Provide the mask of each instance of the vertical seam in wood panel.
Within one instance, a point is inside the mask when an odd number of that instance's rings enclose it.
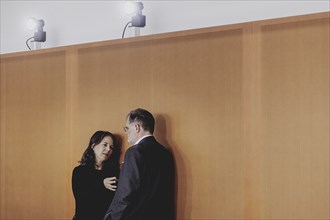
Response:
[[[330,108],[330,62],[329,60],[328,67],[328,87],[328,111]],[[328,24],[327,29],[328,27],[328,42],[330,42],[330,28]],[[328,163],[328,167],[330,171],[330,150],[328,150],[329,152]],[[328,130],[329,132],[330,118],[330,113],[329,111],[328,122]],[[329,202],[328,217],[330,220],[330,201],[328,201]],[[328,147],[330,147],[330,136],[328,133]],[[330,13],[328,13],[328,22],[330,25]],[[328,53],[329,51],[328,58],[330,58],[330,48],[328,48]],[[329,200],[330,200],[330,190],[329,190],[328,195]],[[330,175],[329,176],[328,183],[329,184],[330,184]],[[330,189],[330,185],[329,186]]]
[[[262,105],[262,87],[261,56],[261,49],[260,26],[257,25],[257,23],[251,23],[252,29],[252,37],[253,49],[254,53],[252,65],[253,63],[254,68],[252,72],[253,80],[251,85],[253,90],[252,94],[253,100],[252,110],[253,118],[253,127],[251,128],[253,132],[252,140],[254,140],[252,146],[254,150],[252,156],[253,165],[252,168],[256,171],[255,190],[255,201],[258,207],[257,206],[256,212],[254,218],[262,219],[266,218],[263,212],[264,208],[261,197],[262,195],[261,187],[262,185],[261,179],[262,175],[261,169],[263,165],[262,162],[262,151],[263,133],[262,111],[261,107]]]
[[[244,178],[244,219],[261,219],[261,209],[262,211],[260,196],[260,172],[259,168],[260,162],[260,144],[258,141],[260,137],[259,130],[260,132],[260,122],[259,118],[260,108],[260,59],[258,32],[253,23],[250,23],[245,26],[244,30],[243,75],[243,123],[243,143],[245,143],[244,152],[245,159]]]
[[[243,139],[242,143],[245,143],[243,155],[244,155],[244,163],[245,165],[243,171],[244,183],[243,191],[244,195],[243,210],[244,218],[249,218],[254,215],[252,214],[251,201],[251,176],[250,171],[251,173],[250,154],[251,141],[250,126],[251,122],[250,109],[251,91],[250,87],[251,81],[250,83],[252,69],[251,56],[250,52],[252,51],[251,48],[252,41],[251,40],[251,27],[252,26],[248,25],[243,28],[243,78],[242,89],[243,93],[242,95],[243,101],[242,105],[243,111],[242,109],[243,115],[243,135],[242,139]]]
[[[255,114],[257,122],[256,123],[256,139],[258,140],[257,145],[257,150],[256,148],[259,158],[257,165],[256,163],[256,168],[260,168],[258,170],[259,172],[257,178],[258,176],[258,181],[259,185],[255,187],[260,190],[259,191],[260,193],[262,183],[260,183],[262,175],[261,168],[263,166],[262,162],[262,158],[263,136],[262,132],[263,132],[262,112],[261,105],[262,107],[262,85],[261,52],[261,43],[260,27],[255,24],[252,24],[253,40],[255,48],[256,53],[254,58],[255,60],[256,72],[255,70],[256,78],[256,84],[254,85],[257,90],[256,93],[256,112]],[[264,206],[263,206],[259,208],[259,212],[260,212],[258,217],[261,219],[265,218],[263,211],[264,210]],[[259,201],[260,205],[263,205],[261,196],[263,195],[259,193]]]
[[[5,150],[5,144],[4,146],[5,140],[5,71],[5,65],[3,59],[1,62],[1,68],[0,81],[1,85],[0,90],[1,88],[0,101],[1,108],[0,123],[1,121],[0,130],[0,141],[1,145],[0,150],[0,177],[1,183],[0,181],[1,186],[0,193],[0,204],[1,202],[0,209],[0,217],[1,219],[5,219],[5,195],[4,193],[5,189],[4,185],[5,187],[4,181],[5,183],[4,176],[5,178],[4,171],[5,173],[4,166],[4,162],[5,156],[4,158]]]
[[[154,83],[155,77],[154,78],[155,71],[153,69],[154,63],[155,63],[153,59],[154,59],[154,56],[151,54],[153,54],[153,50],[154,46],[153,47],[154,39],[153,41],[152,39],[150,44],[148,44],[150,48],[149,47],[151,56],[151,63],[150,61],[151,67],[150,69],[151,73],[151,80],[150,78],[151,82],[151,111],[154,112],[155,110],[154,106],[155,100],[154,101],[155,94],[154,94],[156,91],[154,87],[155,83],[155,81]]]
[[[330,108],[330,62],[329,60],[328,67],[328,83],[329,87],[328,94],[329,99],[328,102],[328,111]],[[328,30],[328,42],[330,42],[330,29],[329,25],[327,26]],[[329,167],[328,167],[330,171],[330,150],[328,150],[329,152],[328,163]],[[330,113],[329,111],[328,122],[328,130],[329,132],[330,118]],[[330,202],[329,200],[328,218],[330,219]],[[330,136],[328,133],[328,147],[330,147]],[[328,22],[330,25],[330,11],[328,14]],[[328,197],[330,201],[330,199],[330,190],[329,189]],[[328,58],[330,58],[330,48],[328,48],[329,55]],[[329,177],[328,184],[330,184],[330,174]],[[330,188],[330,186],[328,187]]]
[[[73,217],[68,215],[73,211],[69,208],[72,208],[71,200],[72,198],[71,179],[72,161],[73,150],[72,143],[72,75],[76,64],[75,60],[77,55],[76,51],[77,50],[73,48],[69,48],[66,52],[66,82],[65,80],[66,86],[66,93],[65,91],[66,97],[66,101],[65,99],[66,107],[65,123],[66,131],[65,130],[66,138],[66,150],[67,148],[66,154],[67,162],[66,166],[67,180],[66,193],[67,197],[66,201],[67,201],[65,214],[67,218]]]

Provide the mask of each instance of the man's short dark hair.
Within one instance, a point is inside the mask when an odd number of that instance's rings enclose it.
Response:
[[[139,123],[142,128],[146,131],[149,131],[152,135],[154,131],[155,121],[155,120],[152,114],[148,111],[144,109],[140,108],[139,108],[130,112],[127,116],[129,123],[131,123],[135,122]]]

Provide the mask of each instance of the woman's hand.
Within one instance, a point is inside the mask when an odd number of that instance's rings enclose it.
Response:
[[[116,191],[117,186],[115,185],[118,180],[117,181],[116,177],[108,177],[110,178],[105,178],[103,182],[105,186],[105,188],[106,188],[112,191]]]

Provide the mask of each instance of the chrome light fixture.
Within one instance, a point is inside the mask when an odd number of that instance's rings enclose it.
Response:
[[[29,18],[27,22],[28,29],[36,31],[34,32],[34,36],[27,39],[26,42],[27,47],[31,50],[31,49],[28,44],[28,41],[31,40],[33,41],[31,42],[45,42],[46,40],[46,33],[47,32],[43,31],[44,24],[45,26],[44,20],[41,19]]]
[[[141,14],[144,7],[142,2],[127,1],[125,5],[126,12],[130,14],[134,14],[131,19],[125,26],[124,30],[123,31],[122,38],[124,38],[124,36],[126,29],[129,24],[131,24],[132,25],[128,27],[134,27],[138,28],[145,27],[146,23],[146,16]]]

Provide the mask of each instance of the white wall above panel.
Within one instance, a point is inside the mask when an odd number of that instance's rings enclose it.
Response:
[[[124,12],[124,1],[94,1],[90,0],[60,1],[56,0],[31,1],[1,0],[1,44],[0,53],[2,54],[29,50],[24,42],[33,35],[33,31],[26,29],[26,20],[30,17],[41,18],[45,20],[45,25],[44,29],[47,33],[47,41],[42,44],[42,48],[48,48],[92,42],[108,40],[121,38],[124,26],[130,20],[130,16]],[[269,1],[225,1],[220,0],[216,1],[142,1],[144,5],[143,14],[147,16],[146,27],[140,30],[140,35],[147,35],[191,29],[260,20],[321,12],[330,11],[330,4],[328,0],[305,0],[301,1],[293,0]],[[134,37],[134,28],[128,28],[125,33],[125,37]]]

